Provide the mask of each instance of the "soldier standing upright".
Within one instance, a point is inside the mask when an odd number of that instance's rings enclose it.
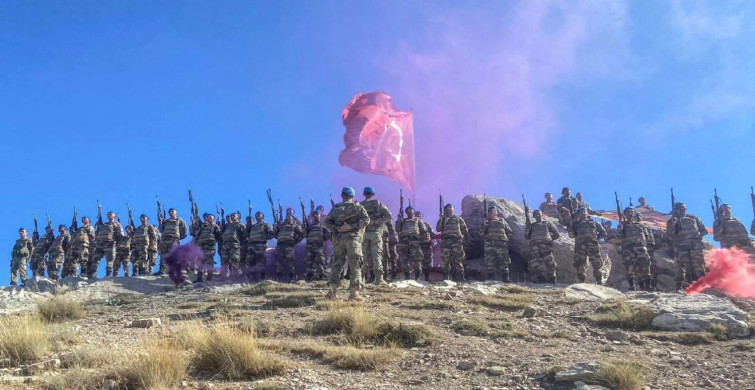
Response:
[[[481,233],[484,239],[484,262],[488,271],[487,280],[495,280],[495,272],[501,272],[501,281],[506,283],[510,282],[509,277],[510,264],[511,262],[508,250],[508,242],[513,232],[505,220],[499,216],[498,209],[494,206],[490,206],[487,211],[487,216],[483,222]]]
[[[70,243],[70,236],[67,232],[67,227],[62,224],[58,226],[59,235],[54,238],[48,250],[47,271],[48,276],[52,281],[57,281],[60,275],[61,268],[64,262],[64,254],[68,251]]]
[[[650,258],[647,248],[648,242],[652,241],[652,236],[641,222],[637,221],[635,217],[634,208],[628,207],[623,210],[624,217],[617,229],[618,236],[621,240],[621,254],[623,263],[626,269],[626,275],[630,290],[634,290],[637,287],[646,291],[650,289],[651,284],[650,263]]]
[[[48,225],[45,229],[45,235],[37,240],[32,240],[34,244],[34,250],[32,251],[30,263],[30,268],[34,276],[43,276],[47,264],[45,258],[52,242],[55,238],[52,226]]]
[[[84,215],[81,220],[83,225],[77,228],[73,227],[69,251],[64,263],[63,277],[70,276],[76,276],[77,270],[80,266],[80,276],[85,277],[88,273],[87,267],[89,260],[89,251],[90,243],[94,242],[95,238],[95,234],[94,229],[91,225],[90,219]]]
[[[720,242],[722,248],[728,248],[737,247],[750,253],[753,254],[753,245],[748,235],[744,224],[738,219],[731,215],[731,207],[728,203],[721,206],[721,216],[715,220],[713,228],[714,232],[713,240]]]
[[[398,241],[398,235],[392,222],[386,223],[386,231],[384,241],[387,241],[387,249],[384,256],[384,274],[386,274],[390,268],[390,276],[391,280],[396,280],[398,269],[398,253],[397,249]]]
[[[204,221],[201,225],[193,227],[192,232],[197,243],[203,251],[204,255],[202,263],[197,270],[197,277],[193,283],[198,283],[206,281],[211,281],[213,275],[215,262],[216,246],[217,242],[222,238],[223,233],[220,228],[215,222],[213,215],[208,213],[203,214]],[[198,224],[198,220],[194,223]]]
[[[115,255],[115,244],[123,235],[123,229],[120,223],[116,221],[115,212],[109,211],[107,215],[108,222],[102,224],[98,222],[95,234],[95,248],[88,267],[88,277],[92,279],[96,278],[97,271],[100,261],[104,255],[106,259],[106,277],[112,276],[113,266]]]
[[[578,200],[571,196],[571,189],[568,187],[564,187],[562,190],[562,196],[557,200],[557,204],[559,212],[560,222],[563,226],[570,226],[570,221],[565,219],[562,214],[564,209],[567,210],[572,217],[573,218],[576,213],[579,206]]]
[[[295,261],[295,251],[294,246],[303,239],[304,233],[301,225],[295,222],[293,215],[287,214],[282,222],[274,226],[277,240],[276,253],[276,271],[278,282],[283,281],[283,275],[288,275],[290,283],[296,282]]]
[[[588,218],[586,208],[581,207],[577,209],[576,220],[573,224],[569,235],[575,239],[575,244],[574,265],[577,271],[577,276],[580,282],[584,282],[586,278],[587,265],[588,257],[590,263],[593,267],[593,274],[596,284],[602,284],[603,280],[602,269],[603,265],[602,252],[599,243],[599,237],[606,234],[605,230],[599,223]]]
[[[240,214],[233,212],[230,216],[230,221],[223,227],[222,241],[221,276],[225,277],[227,276],[234,277],[238,276],[240,267],[240,246],[241,242],[246,240],[246,228],[240,221]]]
[[[525,226],[525,238],[530,241],[530,258],[528,262],[528,271],[533,282],[538,283],[542,282],[555,284],[556,280],[556,263],[554,258],[552,249],[553,241],[558,239],[560,235],[553,224],[542,219],[542,212],[534,209],[533,214],[535,221]]]
[[[24,228],[19,228],[19,239],[17,239],[11,253],[11,280],[10,285],[13,286],[17,285],[17,280],[19,276],[23,287],[26,283],[27,279],[27,262],[34,248],[32,239],[27,236],[27,230]]]
[[[654,253],[656,245],[656,239],[655,237],[657,232],[652,229],[647,225],[641,222],[643,221],[641,212],[635,210],[635,220],[640,223],[645,230],[645,234],[647,239],[647,248],[650,264],[650,283],[645,285],[645,289],[648,291],[655,291],[657,288],[657,281],[658,271],[657,262],[654,257]]]
[[[362,243],[362,251],[364,258],[362,269],[362,274],[363,278],[367,279],[367,269],[371,268],[375,277],[374,281],[376,285],[385,285],[382,259],[384,255],[382,248],[382,238],[386,223],[391,222],[392,216],[387,207],[381,202],[374,198],[376,190],[372,187],[364,187],[363,194],[365,199],[360,203],[367,212],[370,218],[370,222],[365,229],[364,236]]]
[[[671,218],[671,224],[673,227],[673,239],[675,246],[677,270],[676,279],[677,289],[681,289],[690,283],[706,274],[704,255],[704,245],[702,239],[708,232],[701,220],[697,217],[687,213],[687,205],[681,202],[677,208],[677,215]]]
[[[265,256],[267,248],[267,242],[276,235],[271,226],[264,220],[264,214],[259,211],[255,213],[256,224],[247,226],[247,236],[248,248],[247,263],[245,267],[248,279],[252,279],[255,273],[259,273],[259,280],[265,280],[265,271],[266,265]]]
[[[424,224],[425,232],[420,238],[420,248],[423,255],[422,268],[425,282],[430,280],[429,276],[433,260],[433,252],[432,248],[435,235],[435,232],[430,225],[430,224],[425,221],[421,212],[417,210],[416,214],[417,218]]]
[[[419,280],[422,268],[423,254],[420,245],[421,237],[426,234],[425,224],[415,216],[415,210],[410,206],[405,209],[406,215],[405,219],[400,217],[396,222],[396,230],[399,236],[398,250],[404,276],[407,281],[410,277],[410,269],[414,269],[414,279]]]
[[[362,242],[365,228],[370,222],[369,215],[362,205],[354,202],[355,190],[350,187],[344,187],[341,192],[342,202],[336,204],[326,218],[323,224],[325,228],[333,234],[334,255],[331,264],[331,273],[329,285],[329,291],[325,298],[330,299],[335,299],[345,262],[348,258],[350,273],[349,300],[364,300],[358,293],[362,282],[360,265],[363,260],[362,253]]]
[[[326,260],[324,250],[324,243],[332,238],[330,232],[323,227],[319,211],[315,210],[312,214],[312,220],[306,225],[306,257],[305,261],[306,269],[306,281],[320,280],[324,280],[325,276],[325,264]]]
[[[444,280],[450,277],[457,281],[465,281],[464,270],[464,262],[465,258],[464,243],[467,239],[468,235],[468,229],[466,223],[461,217],[454,214],[454,207],[449,203],[444,206],[443,212],[436,225],[436,230],[441,233],[441,245],[443,265],[443,276]]]
[[[544,196],[546,200],[540,204],[539,208],[542,213],[547,216],[553,218],[559,218],[558,206],[553,200],[552,194],[550,192],[546,192]]]
[[[188,234],[187,230],[187,226],[184,220],[178,217],[177,211],[173,208],[169,208],[169,214],[170,218],[164,220],[160,217],[159,226],[159,232],[161,233],[158,250],[160,255],[159,266],[158,270],[154,275],[165,275],[167,272],[167,268],[165,262],[165,258],[172,249],[179,244],[182,239],[186,238]]]
[[[130,225],[125,226],[126,233],[117,238],[115,246],[116,250],[112,274],[114,278],[118,276],[119,270],[122,265],[124,277],[129,277],[129,267],[131,259],[131,243],[134,232],[134,227]]]
[[[132,266],[133,264],[132,275],[134,276],[151,274],[150,257],[150,253],[157,253],[156,252],[158,236],[156,227],[149,223],[149,217],[143,213],[140,217],[141,224],[134,230],[131,241],[132,255]],[[155,248],[154,252],[152,248]]]

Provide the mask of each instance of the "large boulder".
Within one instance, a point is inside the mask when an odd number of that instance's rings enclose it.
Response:
[[[617,300],[626,298],[626,295],[615,289],[610,287],[593,284],[583,283],[571,285],[564,289],[565,297],[572,299],[592,301],[600,301]]]
[[[722,325],[726,327],[729,337],[747,337],[750,333],[747,313],[739,309],[728,299],[705,294],[685,295],[670,294],[661,297],[651,302],[650,307],[657,314],[652,321],[652,326],[661,329],[677,331],[706,331],[713,325]]]

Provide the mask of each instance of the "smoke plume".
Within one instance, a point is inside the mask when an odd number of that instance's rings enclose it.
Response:
[[[731,295],[735,295],[748,298],[755,298],[755,264],[749,254],[737,248],[731,249],[717,249],[710,252],[706,258],[706,266],[709,272],[686,289],[687,294],[693,294],[702,292],[709,288],[714,288]]]
[[[197,268],[200,264],[201,260],[204,256],[204,252],[193,241],[187,244],[183,244],[173,248],[167,256],[165,261],[168,267],[168,272],[171,279],[177,285],[184,282],[186,278],[184,271]]]

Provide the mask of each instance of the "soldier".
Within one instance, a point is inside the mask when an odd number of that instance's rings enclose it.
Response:
[[[641,195],[638,199],[638,206],[635,208],[648,211],[652,211],[653,207],[647,204],[646,197]]]
[[[580,282],[584,282],[586,278],[587,265],[588,257],[590,263],[593,267],[593,273],[596,284],[600,285],[603,281],[602,269],[603,263],[601,249],[599,243],[599,236],[607,234],[601,225],[587,217],[587,208],[581,207],[577,209],[576,219],[569,233],[571,237],[575,238],[575,246],[574,265],[577,271],[577,276]]]
[[[11,280],[10,285],[13,286],[17,285],[17,280],[19,276],[23,287],[25,286],[27,279],[27,262],[34,248],[32,239],[27,236],[27,230],[24,228],[19,228],[19,238],[15,243],[11,255]]]
[[[360,265],[363,260],[362,253],[362,242],[364,231],[370,220],[369,215],[362,205],[354,202],[355,190],[350,187],[344,187],[341,192],[342,202],[336,204],[323,222],[324,228],[333,233],[334,254],[331,266],[331,273],[329,285],[329,291],[325,298],[330,299],[336,299],[337,290],[340,283],[341,275],[345,263],[348,258],[350,273],[349,300],[364,300],[358,293],[362,282]]]
[[[364,262],[362,268],[362,274],[363,278],[367,278],[367,269],[371,268],[375,277],[374,281],[375,285],[384,285],[388,284],[384,280],[384,271],[382,261],[384,254],[382,250],[382,238],[386,223],[391,222],[392,216],[387,207],[381,202],[374,198],[376,190],[372,187],[364,187],[363,194],[365,198],[360,204],[365,208],[370,218],[370,222],[365,229],[362,245],[362,251],[364,258]]]
[[[248,244],[248,240],[246,239],[240,243],[240,264],[242,275],[246,276],[246,265],[248,262],[247,258],[249,250]],[[254,222],[254,221],[251,215],[248,215],[245,220],[245,237],[248,232],[249,228]]]
[[[559,218],[558,206],[553,200],[552,194],[550,192],[546,192],[544,196],[546,200],[539,205],[540,212],[549,217],[555,218]]]
[[[96,278],[97,271],[101,258],[106,257],[106,278],[112,275],[115,253],[115,245],[116,241],[120,240],[123,235],[123,229],[120,223],[116,221],[116,214],[110,210],[107,214],[108,221],[103,224],[98,223],[96,227],[95,240],[95,248],[88,267],[88,277],[92,279]]]
[[[450,277],[457,281],[465,281],[464,270],[464,265],[465,253],[463,244],[468,239],[468,229],[466,223],[461,217],[454,214],[454,207],[449,203],[444,206],[443,215],[441,215],[436,225],[436,230],[441,233],[441,245],[443,265],[443,280],[448,279]]]
[[[44,272],[46,267],[46,262],[45,258],[52,242],[55,238],[52,226],[48,225],[45,229],[45,236],[41,237],[36,240],[32,237],[34,248],[31,255],[30,268],[34,276],[44,276]]]
[[[552,250],[553,241],[561,237],[558,231],[553,224],[542,219],[542,214],[541,210],[535,210],[533,213],[534,222],[525,226],[525,238],[530,240],[530,249],[531,253],[528,265],[531,280],[536,283],[542,282],[555,284],[556,280],[556,264]]]
[[[241,242],[246,240],[246,227],[240,221],[240,214],[236,213],[231,213],[230,220],[224,227],[222,231],[222,246],[221,271],[220,275],[223,277],[229,276],[234,277],[238,276],[240,265],[240,246]]]
[[[578,207],[584,207],[587,211],[588,215],[594,215],[599,216],[602,214],[598,212],[594,210],[593,210],[587,202],[583,200],[583,196],[581,192],[576,193],[576,198]]]
[[[275,233],[271,226],[264,220],[264,214],[259,211],[255,213],[256,224],[247,226],[247,234],[248,250],[247,263],[245,268],[248,280],[252,278],[254,273],[258,271],[260,280],[265,280],[265,269],[266,265],[265,256],[267,248],[267,241],[274,237]]]
[[[398,253],[397,249],[398,241],[398,235],[392,222],[386,223],[386,230],[384,238],[384,241],[387,241],[387,248],[384,257],[384,274],[387,274],[389,268],[390,270],[390,276],[391,280],[395,280],[397,276],[398,266]]]
[[[306,233],[306,257],[305,261],[306,269],[306,281],[325,280],[325,264],[326,260],[324,250],[324,245],[325,241],[330,240],[331,236],[330,232],[323,227],[321,223],[321,217],[319,211],[315,210],[312,214],[312,220],[307,226]]]
[[[676,286],[679,291],[687,284],[705,275],[706,271],[704,261],[704,245],[702,239],[708,232],[701,220],[696,216],[688,214],[686,204],[680,203],[677,209],[677,215],[671,218],[672,232],[674,239],[676,256],[675,261],[677,265]]]
[[[713,228],[714,232],[713,240],[721,242],[721,248],[728,248],[737,247],[753,254],[753,245],[748,235],[745,227],[741,221],[731,215],[731,207],[728,203],[721,206],[721,214],[719,218],[715,220]]]
[[[65,225],[61,224],[58,228],[59,234],[51,243],[48,250],[47,270],[48,276],[50,279],[57,282],[60,274],[61,267],[64,262],[64,254],[68,251],[70,243],[70,236],[67,232],[67,229]]]
[[[151,224],[152,229],[154,233],[155,239],[150,241],[147,251],[147,256],[148,260],[145,268],[144,275],[151,275],[153,271],[155,266],[157,266],[157,259],[159,250],[162,240],[158,225]]]
[[[132,257],[132,276],[151,275],[151,259],[150,254],[156,252],[158,237],[157,228],[153,225],[149,223],[149,217],[143,213],[140,217],[141,224],[133,232],[131,241]]]
[[[557,205],[559,209],[564,208],[574,215],[579,207],[579,203],[577,199],[571,196],[571,189],[568,187],[564,187],[562,190],[562,195],[557,201]],[[568,226],[568,224],[562,222],[563,225]]]
[[[656,245],[656,237],[657,232],[641,222],[643,221],[641,212],[635,210],[635,221],[642,223],[643,228],[645,229],[647,240],[647,248],[648,254],[650,261],[650,278],[651,276],[650,284],[645,286],[647,291],[657,291],[657,281],[658,271],[657,262],[654,257],[654,253]]]
[[[159,225],[159,231],[161,234],[158,249],[160,256],[159,268],[155,275],[165,275],[167,271],[165,262],[165,258],[174,246],[178,246],[181,240],[187,237],[187,226],[184,220],[178,217],[177,212],[174,208],[169,208],[169,214],[170,218],[166,220],[160,218]]]
[[[204,222],[200,226],[197,220],[195,224],[199,226],[193,226],[193,236],[204,253],[204,257],[202,263],[197,270],[197,277],[193,283],[200,283],[206,281],[211,281],[213,275],[215,262],[216,244],[222,237],[223,233],[220,228],[215,222],[214,216],[206,212],[203,216]]]
[[[303,239],[304,235],[302,227],[295,222],[293,215],[287,214],[283,222],[274,226],[277,240],[276,255],[276,274],[279,282],[283,281],[283,275],[288,274],[290,283],[295,283],[297,278],[295,271],[295,253],[294,246]]]
[[[634,290],[638,287],[643,290],[648,291],[651,285],[650,263],[650,259],[647,248],[648,244],[652,239],[652,235],[641,222],[636,220],[633,208],[628,207],[623,210],[624,219],[617,229],[618,236],[621,240],[621,252],[622,260],[626,269],[626,275],[630,290]]]
[[[606,234],[603,238],[604,242],[614,244],[614,242],[618,241],[617,238],[617,231],[616,229],[612,227],[612,221],[610,220],[606,220],[601,223],[603,227],[606,232]]]
[[[675,259],[676,257],[675,240],[675,235],[673,234],[675,229],[674,224],[674,219],[677,215],[678,210],[681,204],[682,203],[675,203],[672,208],[671,213],[672,217],[667,220],[666,227],[666,231],[663,237],[665,246],[670,257]]]
[[[302,226],[302,221],[297,218],[295,209],[288,207],[286,210],[286,217],[290,215],[291,216],[294,223],[300,226]]]
[[[488,271],[487,280],[495,280],[495,272],[501,271],[501,281],[505,283],[509,283],[509,270],[511,261],[508,250],[508,241],[513,232],[509,226],[503,218],[499,216],[498,209],[494,206],[490,206],[487,211],[487,218],[483,221],[483,225],[480,232],[484,240],[484,262]]]
[[[63,277],[70,276],[76,276],[77,270],[80,266],[80,276],[85,277],[88,273],[87,267],[89,260],[89,251],[90,243],[94,243],[95,235],[94,229],[91,225],[90,219],[84,215],[81,220],[83,225],[74,231],[72,231],[72,236],[70,242],[69,252],[65,258],[63,273]]]
[[[419,280],[422,268],[423,254],[420,245],[421,237],[426,234],[425,223],[415,217],[415,210],[410,206],[405,209],[406,214],[406,218],[399,218],[396,222],[396,230],[399,236],[398,250],[404,276],[407,281],[410,277],[410,269],[414,268],[414,279]]]
[[[433,251],[432,249],[435,233],[429,223],[424,220],[421,212],[417,210],[416,214],[417,218],[425,225],[425,233],[420,238],[420,248],[423,254],[422,268],[425,281],[429,281],[429,276],[433,260]]]
[[[112,274],[114,278],[118,276],[119,270],[122,264],[124,277],[129,277],[129,268],[131,257],[131,242],[134,232],[134,227],[130,225],[125,226],[126,234],[122,235],[116,241],[115,248],[115,256]]]

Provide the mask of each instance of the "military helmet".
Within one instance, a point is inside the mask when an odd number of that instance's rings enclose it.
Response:
[[[409,206],[405,208],[405,211],[407,212],[411,211],[410,210],[414,212],[416,210],[411,206]]]

